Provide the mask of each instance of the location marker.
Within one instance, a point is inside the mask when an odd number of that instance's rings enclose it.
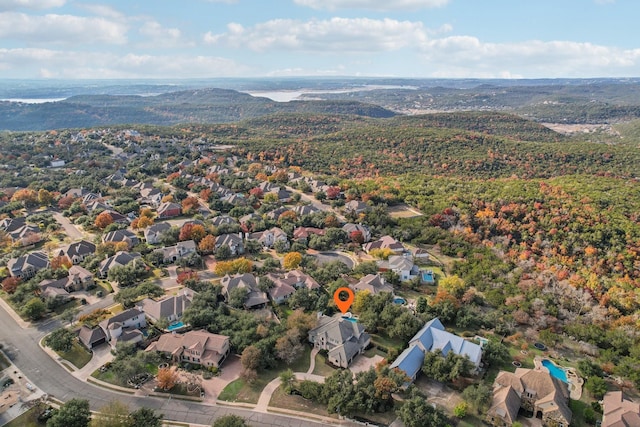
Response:
[[[341,287],[336,290],[334,294],[334,301],[337,306],[343,314],[347,312],[351,306],[353,302],[354,298],[354,294],[352,290],[346,287]],[[347,295],[346,301],[340,298],[341,293],[346,293]]]

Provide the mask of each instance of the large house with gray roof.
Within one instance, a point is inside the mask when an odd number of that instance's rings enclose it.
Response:
[[[136,343],[142,341],[143,335],[140,329],[147,326],[145,314],[136,308],[131,308],[102,321],[99,325],[105,333],[107,339],[113,347],[119,342],[131,342]]]
[[[74,265],[80,263],[87,257],[95,253],[96,249],[96,245],[87,241],[83,240],[81,241],[72,243],[59,250],[57,254],[59,256],[66,256]]]
[[[370,335],[366,333],[363,325],[351,319],[343,318],[340,314],[332,317],[322,315],[318,320],[317,326],[309,331],[308,338],[315,348],[328,351],[328,361],[335,366],[343,368],[347,368],[353,361],[356,356],[364,352],[365,348],[370,344]]]
[[[392,364],[390,368],[398,368],[403,370],[412,383],[415,380],[423,364],[426,352],[431,352],[438,351],[445,357],[450,351],[457,355],[467,357],[476,369],[480,366],[482,354],[481,346],[472,342],[466,340],[454,334],[447,332],[437,317],[430,321],[410,340],[408,348],[404,350]]]
[[[13,258],[8,261],[7,265],[9,273],[12,277],[18,277],[26,280],[34,277],[38,271],[50,267],[48,256],[44,252],[38,251],[33,251],[35,252],[28,253],[17,258]]]
[[[260,290],[258,286],[258,280],[252,273],[245,273],[233,276],[225,275],[221,280],[221,284],[223,288],[223,293],[227,301],[229,301],[231,293],[234,289],[245,289],[246,293],[243,304],[245,308],[263,308],[269,301],[266,293]]]
[[[517,368],[515,372],[500,371],[494,383],[492,407],[487,411],[486,420],[493,426],[511,426],[516,421],[520,409],[533,413],[535,417],[541,419],[543,426],[568,427],[572,419],[572,412],[569,407],[569,392],[567,384],[552,376],[545,370]]]
[[[173,361],[177,363],[184,362],[209,367],[219,367],[228,355],[230,351],[230,341],[228,336],[213,334],[203,330],[191,331],[184,334],[173,334],[171,333],[163,334],[159,339],[148,346],[144,351],[155,351],[170,355]]]
[[[112,256],[106,259],[101,262],[98,271],[98,275],[102,278],[107,278],[109,270],[115,267],[123,266],[135,261],[136,260],[141,260],[141,254],[136,252],[131,253],[122,251],[118,251]]]
[[[174,295],[160,300],[155,300],[148,298],[146,298],[137,304],[137,308],[145,313],[146,317],[154,323],[162,319],[166,319],[170,322],[172,322],[180,320],[185,311],[190,306],[196,292],[188,288],[181,289],[178,295]]]

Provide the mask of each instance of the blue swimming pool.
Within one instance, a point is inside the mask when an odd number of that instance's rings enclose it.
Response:
[[[184,325],[182,321],[177,322],[173,323],[167,327],[168,332],[169,331],[173,331],[184,327]]]
[[[402,305],[406,303],[406,300],[404,298],[400,297],[395,297],[393,300],[394,303],[400,305]]]
[[[543,359],[541,362],[544,367],[548,369],[550,374],[556,378],[566,383],[568,383],[567,375],[564,369],[556,365],[551,361],[547,359]]]
[[[348,321],[355,323],[357,323],[357,319],[352,317],[342,316],[342,318]]]

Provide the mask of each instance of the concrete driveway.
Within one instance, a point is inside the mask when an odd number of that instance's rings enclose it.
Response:
[[[375,366],[384,359],[382,356],[376,355],[371,358],[369,358],[363,355],[357,356],[349,368],[353,372],[354,376],[357,373],[366,371]]]
[[[223,364],[219,375],[208,380],[203,380],[202,385],[205,392],[205,401],[210,402],[215,402],[222,391],[229,383],[239,378],[242,370],[242,366],[240,360],[240,358],[235,355],[230,355],[227,360]]]

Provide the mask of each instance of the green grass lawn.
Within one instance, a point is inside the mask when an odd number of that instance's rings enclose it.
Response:
[[[393,339],[383,334],[371,334],[371,339],[374,344],[380,345],[389,348],[395,348],[401,350],[404,348],[405,344],[401,339]]]
[[[315,367],[312,373],[316,375],[327,376],[331,375],[336,370],[326,364],[326,358],[320,354],[317,354],[315,358]]]
[[[85,366],[92,358],[92,354],[88,352],[78,343],[75,341],[71,350],[67,352],[60,352],[58,353],[61,357],[70,362],[77,368],[79,369]]]
[[[304,398],[296,395],[287,395],[280,385],[273,394],[269,404],[269,406],[303,412],[320,416],[338,418],[336,414],[330,414],[328,413],[325,405]]]
[[[259,372],[257,380],[252,384],[248,384],[241,378],[238,379],[228,384],[218,397],[218,399],[232,402],[257,403],[260,395],[265,386],[279,375],[283,370],[290,369],[295,372],[306,372],[310,365],[310,348],[307,345],[298,359],[290,365],[280,363],[276,368]]]
[[[41,427],[46,425],[46,423],[41,423],[37,422],[38,412],[37,408],[32,408],[8,423],[3,426],[8,427]]]

